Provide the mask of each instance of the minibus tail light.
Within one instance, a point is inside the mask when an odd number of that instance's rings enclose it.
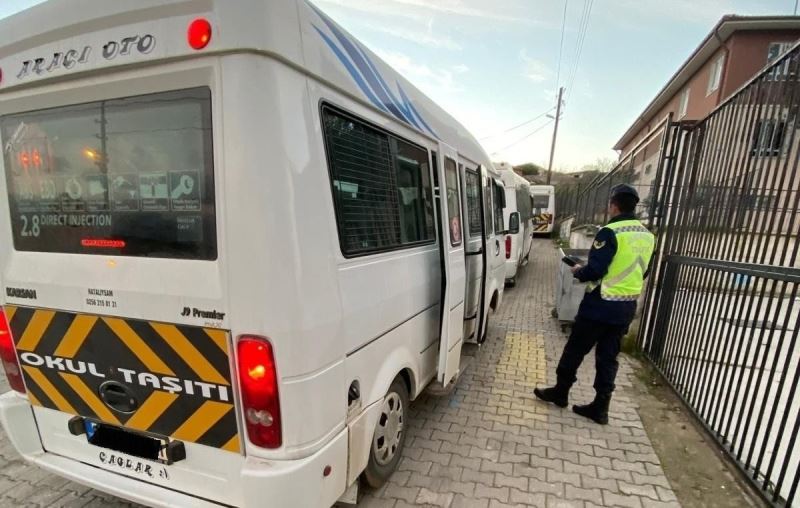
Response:
[[[200,50],[206,47],[210,42],[212,34],[212,28],[209,21],[203,18],[197,18],[191,22],[188,28],[187,37],[189,45],[196,50]]]
[[[3,310],[0,308],[0,356],[10,387],[20,393],[26,393],[21,371],[11,333],[9,323]]]
[[[245,420],[248,436],[252,443],[263,448],[279,448],[282,442],[281,417],[277,374],[272,345],[265,338],[250,336],[243,336],[239,338],[237,347],[238,357],[238,374]]]
[[[505,242],[505,255],[506,259],[511,259],[512,240],[510,235],[506,235]]]

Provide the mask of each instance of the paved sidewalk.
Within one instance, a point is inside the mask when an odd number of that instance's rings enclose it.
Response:
[[[411,505],[428,505],[444,507],[500,507],[504,506],[569,507],[613,506],[636,507],[674,507],[679,505],[651,445],[629,393],[631,368],[622,358],[608,426],[600,426],[560,408],[538,402],[531,391],[538,384],[555,382],[555,367],[566,339],[557,321],[550,316],[555,290],[555,276],[559,261],[550,240],[536,240],[529,265],[524,268],[515,288],[506,289],[500,311],[490,319],[492,333],[449,399],[423,396],[414,403],[409,440],[399,470],[385,487],[367,496],[361,505],[399,508]],[[575,403],[593,399],[594,357],[590,354],[583,365],[570,399]]]
[[[537,402],[531,393],[537,384],[554,382],[554,367],[566,339],[556,321],[550,317],[558,259],[549,240],[536,240],[529,265],[523,269],[516,288],[507,289],[501,311],[491,317],[491,337],[481,349],[454,393],[448,399],[423,396],[413,403],[407,446],[401,465],[386,486],[365,496],[359,506],[396,508],[424,505],[452,508],[517,506],[576,507],[607,506],[648,507],[679,506],[662,470],[628,392],[631,369],[623,359],[609,425],[603,428],[564,410]],[[0,506],[134,506],[112,497],[61,479],[24,463],[0,430]],[[573,401],[587,401],[592,398],[593,358],[589,356],[579,375],[579,382],[572,394]],[[8,389],[0,374],[0,393]]]

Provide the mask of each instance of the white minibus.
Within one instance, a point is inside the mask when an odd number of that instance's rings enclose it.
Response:
[[[462,343],[484,340],[489,311],[501,304],[504,274],[504,189],[486,154],[467,130],[306,0],[50,0],[0,22],[0,354],[12,391],[0,396],[0,420],[16,450],[27,460],[50,472],[135,502],[162,507],[260,506],[315,507],[353,499],[360,479],[373,487],[382,484],[398,465],[409,427],[409,403],[431,383],[445,391],[459,378]]]
[[[495,164],[495,168],[500,174],[504,185],[507,206],[504,210],[504,217],[508,224],[508,233],[505,238],[505,283],[512,287],[516,284],[517,272],[527,261],[532,246],[533,222],[530,193],[530,182],[515,172],[509,164],[505,163]]]
[[[555,215],[555,190],[553,185],[533,185],[530,187],[531,197],[531,202],[533,213],[534,234],[541,235],[548,235],[553,232]]]

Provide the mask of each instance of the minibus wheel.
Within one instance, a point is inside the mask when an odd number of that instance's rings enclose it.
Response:
[[[368,464],[363,475],[366,482],[372,488],[380,488],[396,469],[401,458],[407,435],[408,428],[409,398],[408,389],[403,379],[399,375],[393,381],[383,401],[373,437]]]

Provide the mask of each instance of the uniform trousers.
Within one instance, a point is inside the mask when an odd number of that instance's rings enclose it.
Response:
[[[596,374],[594,384],[595,391],[602,396],[610,396],[615,388],[615,380],[618,369],[618,362],[617,357],[620,351],[622,339],[628,330],[630,325],[610,324],[584,318],[578,315],[573,325],[570,336],[561,356],[556,372],[559,385],[569,389],[576,380],[577,371],[586,355],[595,347]]]

